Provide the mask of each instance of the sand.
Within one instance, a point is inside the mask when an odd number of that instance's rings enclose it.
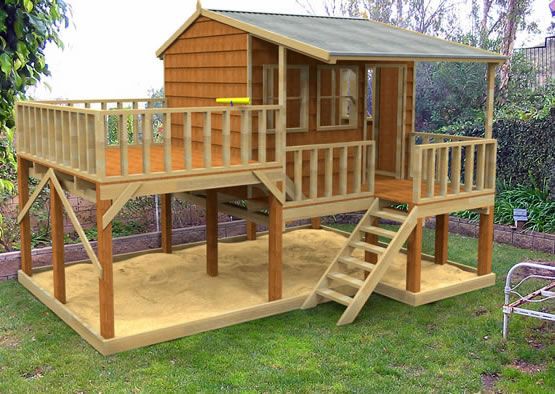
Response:
[[[205,272],[205,245],[176,251],[171,255],[160,253],[147,254],[114,263],[114,277],[116,336],[125,336],[217,315],[226,312],[267,302],[267,263],[268,259],[267,236],[262,236],[254,241],[219,244],[219,277],[208,277]],[[304,229],[284,233],[283,240],[283,298],[307,294],[313,287],[345,241],[344,237],[331,231]],[[91,264],[78,264],[66,267],[67,306],[95,331],[99,331],[98,314],[98,281],[96,273]],[[422,290],[467,279],[475,275],[451,266],[439,266],[423,260]],[[405,268],[406,256],[400,254],[382,282],[404,289]],[[52,293],[52,271],[34,274],[33,280],[41,287]]]

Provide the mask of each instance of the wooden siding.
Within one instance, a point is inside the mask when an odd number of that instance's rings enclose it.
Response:
[[[216,21],[201,16],[168,48],[164,55],[164,87],[168,107],[215,106],[215,98],[220,97],[242,97],[247,95],[247,46],[248,34],[240,30]],[[221,138],[222,118],[220,114],[212,114],[212,121],[213,143],[217,145],[221,144]],[[234,114],[231,120],[231,141],[232,147],[239,148],[240,117]],[[202,120],[201,115],[193,115],[192,138],[194,142],[202,143]],[[179,139],[183,139],[183,118],[174,114],[172,118],[172,137]]]

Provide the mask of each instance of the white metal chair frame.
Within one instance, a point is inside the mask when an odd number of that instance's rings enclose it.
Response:
[[[533,317],[550,321],[555,321],[555,313],[542,312],[524,308],[525,304],[539,303],[551,300],[555,300],[555,266],[543,265],[545,264],[523,262],[517,264],[511,268],[507,275],[505,287],[505,302],[503,308],[504,317],[503,324],[503,338],[506,339],[508,335],[508,330],[509,318],[511,314],[516,314]],[[521,295],[517,290],[518,287],[531,278],[542,279],[549,281],[547,285],[526,295]],[[531,268],[536,270],[540,270],[553,272],[553,275],[549,274],[545,275],[533,274],[528,275],[513,286],[512,283],[512,276],[519,268]],[[518,299],[511,303],[510,300],[511,294],[517,295]]]

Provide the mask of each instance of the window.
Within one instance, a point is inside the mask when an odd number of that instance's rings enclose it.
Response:
[[[357,128],[358,90],[358,68],[355,66],[319,66],[318,71],[317,112],[318,130],[333,129]]]
[[[308,131],[308,111],[309,85],[308,66],[304,65],[291,65],[287,67],[287,84],[286,88],[287,94],[287,131]],[[278,74],[278,65],[263,65],[263,104],[278,104],[278,87],[279,83]],[[268,131],[275,130],[275,116],[268,116]]]

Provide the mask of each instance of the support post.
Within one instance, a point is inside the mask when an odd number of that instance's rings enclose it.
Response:
[[[54,295],[57,300],[65,305],[66,302],[65,266],[64,255],[64,228],[62,204],[60,197],[52,181],[50,181],[50,211],[51,231],[52,251],[53,283]]]
[[[445,264],[448,259],[448,234],[449,214],[442,214],[440,215],[436,215],[435,240],[435,264]]]
[[[218,204],[217,191],[213,189],[211,190],[207,190],[206,195],[206,245],[207,267],[207,274],[214,277],[218,275]]]
[[[31,230],[29,213],[27,212],[20,223],[20,247],[21,269],[26,275],[31,276],[32,272],[31,243]],[[19,157],[17,159],[17,173],[18,195],[19,209],[23,208],[29,199],[29,162],[26,160]]]
[[[494,217],[494,207],[492,206],[487,209],[486,213],[480,213],[478,248],[478,263],[477,272],[479,276],[488,274],[492,272],[493,239]]]
[[[246,234],[247,240],[251,241],[252,240],[256,240],[257,235],[256,232],[257,230],[256,223],[250,221],[246,221]]]
[[[487,93],[485,115],[485,138],[488,139],[492,138],[493,120],[494,105],[495,83],[496,69],[497,63],[488,63],[487,76]]]
[[[114,303],[113,280],[112,251],[112,225],[111,221],[103,230],[103,216],[111,205],[111,200],[101,200],[100,195],[100,191],[97,186],[96,195],[96,205],[97,237],[98,259],[102,267],[102,276],[99,280],[99,298],[100,320],[100,332],[102,337],[106,339],[113,338],[115,334],[114,325]]]
[[[282,298],[282,245],[283,219],[282,204],[274,195],[270,194],[269,199],[269,266],[268,289],[268,297],[270,301],[278,300]]]
[[[172,254],[172,220],[171,197],[172,197],[171,193],[160,195],[161,205],[161,218],[160,222],[161,226],[161,248],[163,253]]]
[[[415,293],[420,291],[421,283],[421,254],[422,250],[423,224],[423,218],[419,218],[414,229],[409,237],[407,244],[407,258],[406,281],[406,290]]]
[[[321,218],[319,217],[313,217],[315,218],[311,218],[311,228],[314,229],[320,229],[321,227]]]

